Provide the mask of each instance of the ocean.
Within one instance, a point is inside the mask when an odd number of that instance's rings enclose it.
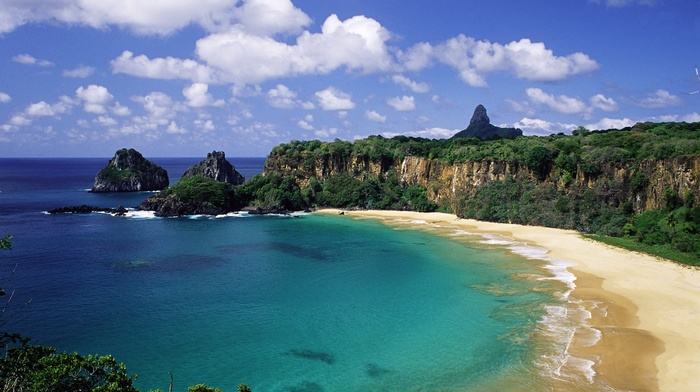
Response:
[[[433,226],[426,222],[387,222],[316,213],[287,216],[249,216],[240,213],[217,217],[155,218],[151,214],[131,212],[126,218],[102,214],[46,215],[49,208],[83,204],[105,207],[136,207],[149,193],[89,194],[94,176],[109,159],[0,159],[0,235],[12,235],[12,250],[0,252],[0,287],[14,293],[1,319],[4,329],[31,337],[33,342],[80,354],[111,354],[138,377],[135,383],[140,390],[167,389],[172,373],[175,392],[200,382],[230,392],[243,382],[256,391],[551,391],[553,383],[603,390],[591,384],[591,363],[572,361],[565,350],[573,332],[572,305],[567,301],[572,277],[561,263],[547,258],[546,251],[507,239]],[[150,158],[168,171],[172,185],[189,166],[202,158]],[[228,158],[247,179],[262,171],[264,158]]]

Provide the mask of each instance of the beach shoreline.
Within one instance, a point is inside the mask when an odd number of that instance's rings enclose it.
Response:
[[[600,331],[600,338],[592,345],[574,343],[580,339],[574,334],[570,355],[591,360],[597,376],[606,384],[617,390],[656,391],[697,391],[695,375],[700,363],[700,270],[650,256],[614,247],[584,238],[576,231],[530,226],[485,222],[459,218],[451,214],[369,210],[351,211],[325,209],[318,212],[329,214],[344,214],[353,217],[424,221],[434,225],[455,227],[479,234],[498,234],[532,245],[548,249],[548,258],[566,261],[574,265],[566,269],[576,277],[575,288],[569,295],[581,304],[590,314],[585,327]]]

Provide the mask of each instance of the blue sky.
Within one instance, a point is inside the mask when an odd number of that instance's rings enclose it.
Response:
[[[642,121],[700,121],[700,94],[687,94],[700,89],[694,66],[700,65],[700,1],[664,0],[435,1],[363,0],[3,0],[0,4],[0,157],[111,157],[119,147],[136,148],[147,157],[202,156],[213,150],[224,150],[228,156],[265,156],[273,146],[293,140],[352,140],[378,134],[446,138],[466,127],[476,105],[484,104],[494,125],[520,127],[528,136],[567,132],[579,126],[595,129],[621,128]]]

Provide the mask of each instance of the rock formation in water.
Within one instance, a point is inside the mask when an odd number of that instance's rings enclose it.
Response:
[[[137,150],[124,148],[116,152],[114,157],[108,162],[107,166],[96,175],[92,189],[92,192],[124,192],[147,191],[158,191],[166,188],[169,184],[168,174],[166,170],[144,158]]]
[[[202,176],[214,179],[221,182],[225,182],[234,185],[242,184],[245,180],[244,176],[239,173],[231,163],[226,160],[224,151],[213,151],[212,153],[208,153],[206,159],[195,165],[188,168],[182,176],[182,178],[194,176]]]
[[[511,139],[523,135],[522,130],[515,128],[503,128],[492,125],[486,111],[484,106],[480,104],[475,109],[468,127],[454,135],[451,139],[460,138],[478,138],[484,140],[496,138],[506,138]]]

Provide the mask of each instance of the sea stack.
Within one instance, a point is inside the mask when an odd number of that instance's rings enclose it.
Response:
[[[523,135],[522,129],[514,128],[503,128],[492,125],[488,116],[486,109],[483,105],[479,104],[475,109],[472,116],[468,127],[454,135],[451,139],[460,138],[478,138],[483,140],[503,138],[511,139]]]
[[[101,171],[96,175],[91,192],[125,192],[148,191],[161,191],[169,185],[169,180],[167,171],[161,167],[147,160],[137,150],[124,148],[117,151],[115,155]]]
[[[245,180],[244,176],[240,174],[230,162],[226,160],[224,151],[214,151],[207,154],[206,159],[197,164],[192,166],[186,170],[182,177],[183,178],[195,176],[202,176],[210,178],[220,182],[225,182],[234,185],[242,184]]]

